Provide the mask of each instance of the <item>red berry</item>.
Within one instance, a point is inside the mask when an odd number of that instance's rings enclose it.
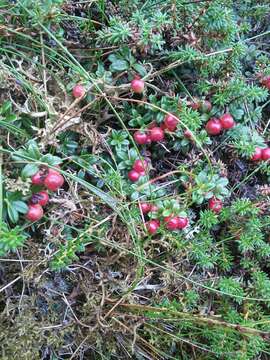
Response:
[[[268,89],[270,89],[270,76],[266,76],[262,78],[261,81],[262,85],[266,87]]]
[[[64,183],[64,179],[62,175],[58,172],[54,170],[50,169],[49,168],[49,172],[44,181],[44,186],[45,184],[46,188],[52,191],[55,191],[59,189]]]
[[[141,173],[146,171],[147,167],[147,161],[145,160],[139,160],[139,159],[135,161],[133,165],[133,169],[138,172]]]
[[[229,129],[235,126],[235,123],[233,117],[228,113],[225,114],[220,117],[220,122],[224,130],[225,129]]]
[[[148,129],[151,129],[155,127],[158,127],[158,123],[157,125],[156,121],[152,121],[148,126]]]
[[[212,197],[209,201],[209,206],[210,210],[211,210],[216,213],[218,214],[222,209],[223,207],[222,201],[221,200],[214,197]]]
[[[172,132],[175,131],[179,122],[179,121],[174,115],[170,114],[168,116],[168,113],[165,117],[164,122],[165,128]]]
[[[43,173],[40,171],[39,171],[31,177],[32,183],[34,185],[43,185],[44,181],[45,178]]]
[[[202,112],[210,112],[212,109],[212,104],[207,100],[206,100],[202,102],[201,106]]]
[[[158,229],[160,225],[159,221],[157,220],[150,220],[150,221],[146,223],[146,227],[149,233],[152,234],[156,233],[156,232]]]
[[[139,204],[139,208],[140,208],[143,214],[146,214],[150,212],[151,210],[151,204],[143,202]]]
[[[201,106],[201,102],[198,100],[194,100],[194,101],[190,103],[191,108],[194,110],[198,110]]]
[[[143,93],[144,89],[144,81],[141,79],[136,78],[131,81],[131,88],[134,93],[139,93],[137,94]]]
[[[132,170],[128,172],[128,177],[130,181],[134,182],[138,181],[141,175],[140,173],[134,170]]]
[[[164,220],[166,223],[166,227],[167,229],[172,231],[178,229],[178,218],[177,216],[173,217],[171,216],[167,216],[169,217],[165,217]]]
[[[158,206],[154,205],[151,205],[151,212],[158,212],[159,209]]]
[[[44,213],[42,208],[41,205],[37,204],[30,204],[28,207],[28,211],[25,216],[27,220],[31,221],[32,222],[37,221],[41,219]]]
[[[149,130],[150,132],[150,139],[154,142],[158,142],[164,140],[164,131],[159,127],[154,127]]]
[[[45,207],[49,200],[49,196],[47,192],[48,191],[41,191],[37,193],[36,193],[32,196],[31,201],[34,204],[38,204]]]
[[[270,148],[264,148],[266,149],[262,149],[262,154],[261,156],[262,160],[266,161],[270,159]]]
[[[212,118],[207,122],[206,127],[205,127],[208,134],[211,135],[219,135],[222,131],[222,126],[220,120],[216,118]]]
[[[184,229],[188,224],[188,218],[184,217],[179,217],[177,218],[178,220],[178,229]]]
[[[250,160],[253,161],[257,161],[262,159],[262,149],[258,147],[257,148],[256,146],[255,151],[252,156]]]
[[[149,139],[148,135],[145,133],[138,131],[137,130],[134,134],[134,139],[137,144],[143,145],[147,143],[148,143]],[[151,139],[150,140],[151,142]]]
[[[78,84],[74,86],[72,92],[72,93],[75,98],[79,98],[85,95],[85,89],[82,85]]]
[[[193,135],[192,137],[192,134],[190,130],[185,130],[184,133],[184,137],[188,139],[192,139]]]

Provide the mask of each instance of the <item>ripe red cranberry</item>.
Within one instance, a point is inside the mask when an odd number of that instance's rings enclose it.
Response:
[[[150,212],[151,210],[151,204],[149,203],[143,202],[139,204],[139,206],[143,214],[146,214]]]
[[[40,171],[39,171],[31,177],[32,183],[34,185],[43,185],[45,177],[43,173]]]
[[[208,134],[211,135],[219,135],[222,131],[222,126],[220,120],[216,118],[211,118],[207,123],[205,128]]]
[[[169,217],[165,217],[164,220],[166,223],[166,228],[169,230],[174,231],[172,230],[177,230],[178,228],[178,217],[176,216],[167,216]]]
[[[44,213],[42,208],[41,205],[37,204],[30,204],[28,207],[28,211],[25,216],[27,220],[31,221],[32,222],[37,221],[41,219]]]
[[[266,76],[261,79],[261,84],[266,87],[266,88],[270,90],[270,76]]]
[[[58,172],[52,169],[49,169],[48,174],[45,179],[44,182],[45,187],[48,189],[52,191],[55,191],[59,189],[64,183],[64,179],[62,175]]]
[[[256,146],[255,151],[252,156],[250,160],[253,161],[257,161],[262,159],[262,149],[258,147],[257,148]]]
[[[164,131],[159,127],[154,127],[149,130],[150,134],[150,139],[154,142],[158,142],[164,140]]]
[[[216,198],[217,197],[211,197],[213,198],[209,199],[209,206],[210,210],[211,210],[216,213],[218,214],[222,209],[223,207],[222,201],[221,200]]]
[[[137,144],[143,145],[148,143],[149,138],[147,134],[140,131],[136,131],[134,134],[134,139]]]
[[[270,159],[270,148],[264,148],[266,149],[262,149],[262,156],[261,154],[262,160],[266,161]]]
[[[167,114],[165,117],[164,122],[165,129],[167,129],[172,132],[174,132],[177,128],[177,126],[179,122],[178,118],[171,114]]]
[[[198,99],[194,99],[194,101],[190,103],[190,105],[193,110],[197,110],[200,109],[201,105],[201,103]]]
[[[32,198],[31,199],[32,204],[38,204],[45,207],[49,200],[49,196],[47,192],[48,191],[40,191],[40,192],[33,194]]]
[[[140,173],[134,170],[132,170],[128,172],[128,177],[130,181],[134,182],[138,181],[141,175]]]
[[[135,77],[131,82],[131,88],[133,92],[138,94],[143,93],[144,89],[144,81],[141,79],[137,77]]]
[[[233,118],[229,113],[225,113],[227,114],[222,115],[219,120],[220,120],[221,126],[222,124],[223,129],[229,129],[235,126],[235,123]]]
[[[153,204],[151,206],[151,212],[158,212],[159,209],[158,206],[157,206]]]
[[[84,96],[85,94],[85,89],[82,85],[78,84],[74,86],[72,92],[72,93],[75,98],[79,98]]]
[[[185,130],[184,133],[184,137],[188,139],[192,139],[193,135],[192,137],[192,134],[190,130]]]
[[[145,172],[147,169],[147,165],[148,165],[146,160],[141,160],[139,159],[135,161],[133,165],[133,169],[138,172],[141,173]]]
[[[188,218],[186,217],[179,217],[177,218],[178,222],[178,229],[185,229],[183,228],[187,227],[188,223]]]
[[[160,225],[159,221],[154,219],[155,220],[151,220],[146,223],[146,227],[149,233],[151,234],[155,234],[160,226]]]
[[[201,105],[202,112],[210,112],[212,109],[212,105],[210,101],[206,100],[204,100]]]

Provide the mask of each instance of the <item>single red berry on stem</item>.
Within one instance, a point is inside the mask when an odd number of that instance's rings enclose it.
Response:
[[[261,79],[261,84],[265,87],[270,90],[270,76],[266,76]]]
[[[211,118],[207,123],[205,127],[206,130],[209,135],[219,135],[222,131],[222,126],[220,120],[216,118]]]
[[[48,174],[45,179],[44,182],[45,187],[48,189],[52,191],[55,191],[59,189],[64,183],[64,179],[62,175],[58,172],[52,169],[49,169]]]
[[[75,98],[79,98],[84,96],[85,94],[85,89],[82,85],[78,84],[74,86],[72,92],[72,93]]]
[[[156,142],[158,142],[164,140],[164,131],[159,127],[154,127],[149,130],[150,136],[149,134],[151,141]]]
[[[212,105],[210,101],[206,100],[204,100],[201,105],[201,108],[202,112],[210,112],[212,109]]]
[[[266,149],[262,149],[262,153],[261,156],[262,160],[266,161],[270,159],[270,148],[264,148]]]
[[[40,171],[39,171],[31,177],[32,183],[34,185],[43,185],[45,177],[43,173]]]
[[[153,204],[152,206],[151,204],[151,210],[149,211],[154,212],[158,212],[159,209],[158,206],[157,206]]]
[[[234,127],[235,125],[235,123],[233,118],[229,113],[225,113],[227,114],[222,115],[219,120],[220,120],[221,126],[222,124],[223,129],[230,129]]]
[[[31,202],[34,204],[38,204],[45,207],[49,200],[49,196],[47,192],[48,191],[40,191],[40,192],[33,194],[32,199],[31,197]]]
[[[139,207],[144,215],[145,214],[146,214],[150,212],[151,210],[151,205],[150,203],[142,202],[143,203],[139,203]]]
[[[148,143],[149,139],[148,135],[145,133],[140,131],[136,131],[134,134],[134,139],[137,144],[143,145]],[[151,142],[151,139],[150,140]]]
[[[41,205],[37,204],[30,204],[28,207],[28,211],[25,216],[27,220],[31,221],[32,222],[37,221],[41,219],[44,213],[42,208]]]
[[[211,197],[213,198],[209,199],[209,206],[210,210],[212,210],[214,212],[218,214],[222,209],[223,208],[223,204],[221,200],[216,198],[217,197]]]
[[[176,216],[167,216],[169,217],[165,217],[164,220],[166,224],[166,228],[169,230],[174,231],[172,230],[177,230],[178,228],[178,217]]]
[[[172,132],[175,131],[179,122],[178,118],[171,114],[167,114],[164,119],[164,123],[165,129],[167,129]]]
[[[160,226],[160,224],[158,220],[151,220],[146,223],[146,227],[149,233],[151,234],[155,234]]]
[[[194,101],[190,103],[190,105],[193,110],[197,110],[200,109],[201,105],[201,103],[198,99],[194,99]]]
[[[138,172],[141,173],[146,171],[147,169],[147,165],[148,165],[146,160],[141,160],[139,159],[135,161],[133,165],[133,169]]]
[[[188,139],[192,139],[193,135],[192,137],[192,134],[190,130],[185,130],[184,133],[184,137]]]
[[[258,161],[262,159],[262,149],[258,147],[257,148],[256,146],[255,151],[250,159],[252,161]]]
[[[177,228],[180,229],[185,229],[183,228],[187,227],[188,223],[188,218],[186,217],[178,217],[177,220],[178,220],[178,224]]]
[[[139,94],[143,93],[144,89],[144,81],[141,79],[137,77],[135,77],[131,82],[131,88],[133,92]]]
[[[130,181],[134,182],[138,181],[141,175],[140,173],[134,170],[132,170],[128,172],[128,177]]]

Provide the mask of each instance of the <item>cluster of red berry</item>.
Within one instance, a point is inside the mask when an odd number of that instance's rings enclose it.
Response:
[[[223,130],[227,130],[232,128],[235,126],[235,122],[231,114],[227,113],[218,118],[211,118],[206,124],[205,128],[208,134],[211,135],[219,135]]]
[[[134,162],[132,170],[128,172],[128,177],[130,180],[130,181],[134,182],[138,181],[140,177],[145,175],[148,165],[147,161],[146,160],[142,160],[138,159]]]
[[[134,139],[137,144],[142,145],[148,145],[154,142],[164,141],[165,135],[165,131],[173,132],[176,131],[179,120],[174,114],[167,114],[164,118],[164,120],[159,127],[154,123],[150,124],[150,125],[145,132],[137,130],[134,134]],[[227,113],[218,118],[213,118],[208,121],[206,125],[206,130],[209,135],[218,135],[225,129],[229,129],[235,126],[234,118],[228,113]],[[165,225],[168,230],[176,230],[185,228],[188,224],[188,219],[185,217],[174,216],[172,215],[164,218]],[[139,180],[140,176],[144,175],[147,168],[147,164],[146,160],[136,160],[131,171],[128,173],[128,177],[133,183]],[[211,103],[206,100],[202,102],[196,100],[189,105],[196,110],[201,109],[205,112],[209,112],[212,108]],[[131,81],[131,88],[134,93],[142,93],[144,90],[144,82],[137,76]],[[218,214],[222,209],[223,205],[221,200],[213,197],[208,201],[209,209]],[[154,234],[160,226],[160,221],[155,219],[146,222],[146,228],[150,234]],[[140,208],[143,214],[148,214],[149,212],[153,212],[153,205],[146,203],[141,203]],[[189,130],[185,130],[183,135],[187,138],[192,138],[192,134]]]
[[[171,215],[170,216],[164,217],[163,222],[164,220],[165,226],[166,228],[171,231],[180,230],[185,228],[188,224],[188,219],[187,217],[183,217]],[[139,204],[139,207],[141,211],[144,215],[146,215],[151,212],[157,212],[159,208],[155,205],[149,203],[143,202]],[[154,219],[152,219],[145,223],[147,229],[150,234],[155,234],[160,226],[160,220]]]
[[[165,133],[164,130],[166,130],[170,132],[174,132],[177,128],[177,124],[179,123],[179,119],[175,116],[171,114],[167,114],[164,119],[163,123],[159,126],[161,127],[156,126],[156,123],[151,124],[148,128],[146,132],[139,131],[139,130],[134,133],[134,139],[137,144],[144,145],[148,145],[152,143],[153,142],[158,142],[163,141],[165,137]]]
[[[62,175],[58,171],[51,169],[42,169],[32,176],[31,180],[33,185],[44,186],[51,191],[57,191],[64,183],[64,179]],[[44,214],[43,207],[47,204],[49,200],[49,196],[47,190],[42,190],[32,195],[30,202],[28,206],[28,211],[26,214],[26,219],[30,221],[37,221],[41,219]]]
[[[270,147],[264,148],[263,149],[258,147],[255,149],[255,151],[251,158],[252,161],[259,161],[261,160],[266,161],[270,159]]]

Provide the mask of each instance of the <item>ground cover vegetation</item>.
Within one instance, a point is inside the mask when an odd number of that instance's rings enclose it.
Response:
[[[239,360],[270,359],[270,264],[270,185],[270,27],[270,5],[268,0],[162,0],[75,1],[67,0],[1,0],[0,5],[0,338],[0,359],[41,360],[74,359],[234,359]]]

